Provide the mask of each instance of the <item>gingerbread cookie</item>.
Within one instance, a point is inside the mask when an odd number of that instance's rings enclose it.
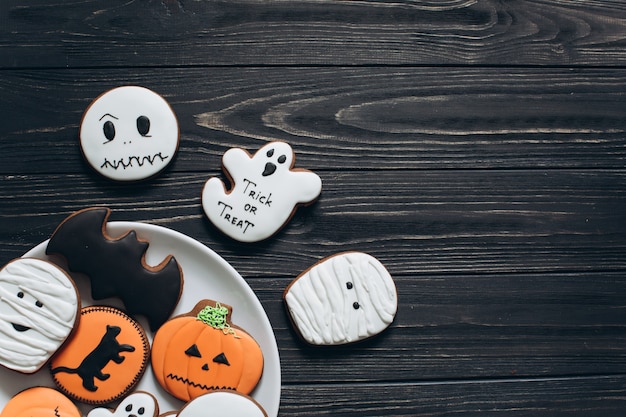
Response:
[[[33,373],[40,369],[68,338],[76,323],[80,305],[79,296],[72,280],[63,270],[50,262],[32,258],[19,258],[10,262],[0,270],[0,364],[10,369],[24,373]]]
[[[396,287],[390,274],[378,260],[370,255],[359,252],[345,252],[323,259],[297,277],[285,290],[284,298],[290,318],[300,336],[307,342],[314,345],[341,345],[366,339],[380,333],[390,325],[395,316],[398,304]]]
[[[263,354],[259,345],[248,333],[230,322],[232,307],[209,300],[203,300],[198,303],[191,312],[171,319],[158,330],[154,337],[152,351],[152,367],[156,379],[163,388],[174,396],[185,402],[211,391],[221,389],[235,390],[248,395],[259,382],[263,369]]]
[[[322,183],[319,175],[304,169],[294,169],[295,156],[290,145],[284,142],[270,142],[262,147],[252,157],[247,151],[237,148],[229,149],[223,156],[222,162],[223,168],[233,187],[227,191],[223,182],[217,178],[211,178],[205,183],[202,193],[202,206],[209,220],[222,232],[234,239],[243,242],[255,242],[263,240],[273,235],[285,225],[295,212],[297,206],[309,204],[316,200],[321,193]]]
[[[0,417],[81,417],[81,413],[71,400],[61,393],[54,389],[46,387],[33,387],[20,392],[9,400],[0,414]]]
[[[102,206],[81,210],[71,215],[62,222],[54,232],[46,248],[46,253],[61,255],[66,259],[70,270],[86,274],[91,280],[91,295],[96,300],[117,296],[121,298],[128,313],[134,316],[139,314],[147,317],[151,329],[155,330],[168,319],[178,302],[182,291],[183,281],[182,270],[173,256],[168,256],[157,266],[148,266],[145,261],[145,253],[150,243],[138,239],[134,231],[130,231],[119,237],[110,237],[106,230],[106,224],[111,210]]]
[[[155,397],[147,392],[138,391],[129,395],[124,399],[120,403],[115,409],[100,407],[92,409],[88,414],[87,417],[156,417],[159,415],[159,409],[157,401]]]
[[[146,88],[135,86],[122,86],[103,93],[90,104],[83,115],[80,128],[80,144],[83,155],[90,166],[100,174],[110,179],[121,181],[134,181],[149,178],[164,170],[173,159],[179,145],[179,129],[176,117],[170,106],[161,96]]]
[[[50,363],[50,371],[57,386],[68,396],[78,401],[90,404],[107,404],[128,394],[138,382],[143,374],[148,363],[150,349],[146,334],[138,323],[120,310],[106,306],[90,306],[82,309],[80,321],[76,331],[64,348],[57,353]]]
[[[260,405],[255,400],[248,396],[243,394],[231,391],[217,391],[204,394],[187,403],[175,417],[204,417],[208,415],[207,410],[210,410],[211,415],[219,416],[240,417],[267,417],[266,413]]]

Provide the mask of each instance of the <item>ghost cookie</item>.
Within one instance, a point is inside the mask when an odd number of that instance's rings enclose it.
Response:
[[[223,156],[222,162],[223,168],[232,185],[232,189],[228,190],[219,178],[211,178],[205,183],[202,193],[202,206],[209,220],[222,232],[234,239],[243,242],[255,242],[263,240],[275,234],[292,216],[298,206],[312,203],[321,194],[322,184],[320,177],[313,172],[303,169],[294,169],[295,156],[290,145],[284,142],[270,142],[261,148],[252,156],[245,150],[238,148],[229,149]]]
[[[291,320],[298,333],[306,343],[317,345],[342,345],[366,339],[380,333],[390,325],[394,318],[397,310],[397,294],[395,285],[388,271],[376,258],[362,252],[345,252],[323,259],[301,274],[286,288],[283,297]]]
[[[72,280],[63,270],[50,262],[32,258],[18,258],[5,265],[0,272],[0,364],[10,369],[24,373],[33,373],[40,369],[61,346],[71,333],[77,320],[80,305],[79,296]]]
[[[176,117],[170,106],[161,96],[146,88],[137,86],[121,86],[103,93],[90,104],[83,114],[80,129],[80,146],[84,157],[91,167],[103,176],[116,181],[134,181],[149,178],[161,172],[173,160],[179,145],[179,129]]]
[[[267,417],[266,413],[260,405],[255,400],[248,396],[236,392],[228,391],[214,391],[200,396],[189,402],[182,408],[178,414],[173,414],[172,417],[204,417],[208,415],[207,410],[210,410],[211,415],[219,416],[240,417]]]
[[[70,271],[84,273],[90,278],[92,297],[97,300],[118,296],[122,301],[128,313],[133,316],[140,314],[147,317],[151,330],[155,330],[168,319],[178,302],[182,291],[183,281],[183,272],[174,256],[168,255],[158,266],[148,266],[145,261],[145,256],[149,243],[137,238],[135,231],[131,230],[121,236],[115,237],[109,236],[106,230],[106,224],[111,211],[105,207],[93,207],[76,212],[64,220],[53,233],[47,245],[46,254],[61,255],[67,261]]]
[[[9,400],[0,414],[0,417],[82,417],[81,413],[71,400],[57,390],[46,387],[33,387],[20,392]]]
[[[114,409],[99,407],[92,409],[87,415],[87,417],[157,417],[159,414],[159,409],[157,401],[155,397],[147,392],[138,391],[129,395],[121,401],[119,405]]]
[[[263,369],[263,354],[260,347],[254,338],[244,330],[230,323],[232,307],[209,300],[201,300],[191,312],[170,319],[155,333],[152,349],[151,362],[155,378],[164,389],[178,399],[188,401],[208,392],[223,389],[236,391],[248,395],[260,381]]]
[[[61,350],[53,358],[50,363],[50,371],[54,381],[61,391],[71,398],[84,403],[98,405],[110,403],[128,394],[140,380],[148,364],[150,351],[148,339],[142,327],[134,320],[119,309],[106,306],[91,306],[82,308],[79,324],[76,331]]]

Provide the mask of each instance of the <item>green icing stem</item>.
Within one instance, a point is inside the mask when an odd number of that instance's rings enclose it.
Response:
[[[228,314],[228,309],[222,306],[217,302],[215,307],[209,306],[204,307],[197,315],[197,319],[210,326],[216,329],[222,330],[226,334],[231,334],[236,337],[235,331],[230,326],[227,322],[226,318]]]

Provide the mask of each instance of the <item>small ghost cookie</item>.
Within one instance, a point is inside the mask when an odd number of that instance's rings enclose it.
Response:
[[[79,296],[72,280],[63,270],[50,262],[32,258],[19,258],[10,262],[0,270],[0,364],[10,369],[24,373],[33,373],[40,369],[68,338],[76,323],[80,306]]]
[[[243,242],[255,242],[263,240],[275,234],[292,216],[298,206],[312,203],[321,194],[322,184],[320,177],[313,172],[303,169],[294,169],[295,156],[290,145],[284,142],[270,142],[262,147],[252,156],[245,150],[238,148],[229,149],[223,156],[222,162],[223,168],[233,186],[228,192],[223,182],[217,178],[211,178],[205,183],[202,193],[202,206],[209,220],[222,232],[234,239]]]
[[[388,271],[376,258],[362,252],[345,252],[323,259],[301,274],[286,288],[283,296],[290,318],[298,333],[306,343],[317,345],[338,345],[351,343],[366,339],[380,333],[390,325],[394,318],[397,310],[397,293],[395,285]]]
[[[209,414],[206,410],[210,410],[210,415],[236,417],[267,417],[266,413],[260,405],[255,400],[248,396],[236,392],[228,391],[214,391],[200,396],[187,403],[175,417],[204,417]]]
[[[46,387],[33,387],[20,392],[9,400],[0,414],[0,417],[82,417],[81,413],[71,400],[61,393],[54,389]]]
[[[79,134],[82,153],[89,165],[100,174],[110,179],[120,181],[134,181],[149,178],[161,172],[173,160],[179,145],[179,127],[175,114],[167,102],[161,96],[146,88],[137,86],[121,86],[103,93],[90,104],[83,114]]]
[[[201,300],[191,312],[170,319],[156,332],[153,342],[151,360],[155,378],[164,389],[180,400],[187,401],[214,390],[227,389],[249,394],[259,382],[263,369],[263,354],[256,340],[248,333],[230,322],[232,307],[209,300]]]
[[[114,409],[100,407],[92,409],[87,415],[87,417],[128,417],[132,416],[137,417],[157,417],[159,413],[159,409],[157,401],[155,397],[147,392],[138,391],[129,395]]]
[[[148,364],[150,351],[148,339],[143,329],[135,320],[116,308],[105,306],[90,306],[82,308],[79,324],[76,331],[65,346],[53,358],[50,363],[50,371],[57,386],[69,397],[84,403],[99,405],[112,402],[128,394],[139,381]]]

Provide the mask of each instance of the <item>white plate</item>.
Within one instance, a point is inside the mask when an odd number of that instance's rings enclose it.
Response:
[[[146,253],[146,262],[150,265],[157,265],[169,254],[173,254],[183,270],[184,286],[180,301],[173,315],[185,313],[191,310],[200,299],[211,299],[231,305],[233,309],[231,321],[244,329],[256,339],[264,353],[264,368],[261,380],[251,395],[265,410],[270,417],[277,417],[280,399],[281,379],[279,355],[275,338],[270,322],[260,302],[250,287],[231,265],[209,248],[197,241],[181,233],[159,226],[133,222],[108,222],[107,231],[110,236],[116,237],[132,229],[136,231],[139,237],[149,242],[149,247]],[[28,375],[17,373],[0,366],[0,411],[12,396],[24,389],[34,386],[46,386],[55,387],[46,365],[37,373]],[[163,390],[153,377],[151,365],[135,389],[150,392],[157,398],[161,413],[178,410],[184,404]],[[117,299],[98,300],[94,302],[90,295],[88,279],[78,274],[72,274],[80,291],[82,305],[101,304],[123,307]],[[23,256],[48,259],[45,253],[47,240],[32,249]],[[152,335],[143,316],[138,318],[152,341]],[[92,406],[79,405],[85,414]]]

